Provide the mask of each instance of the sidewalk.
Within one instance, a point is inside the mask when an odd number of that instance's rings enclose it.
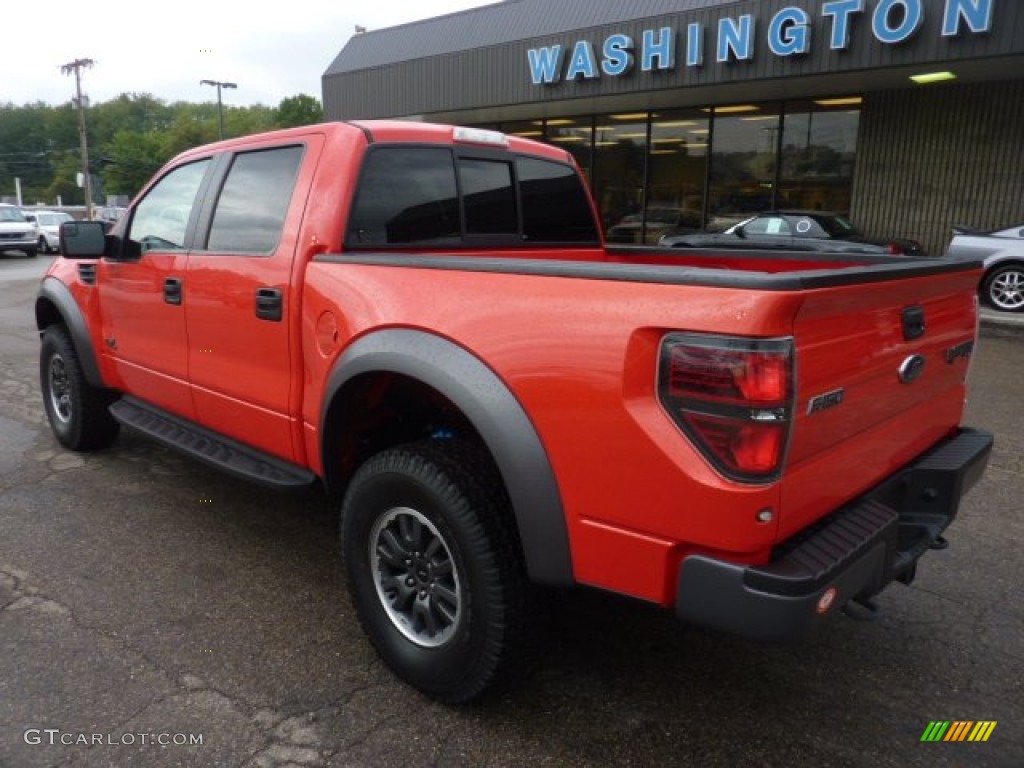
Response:
[[[1004,312],[997,311],[983,306],[980,311],[981,333],[986,335],[1014,337],[1024,339],[1024,313]]]

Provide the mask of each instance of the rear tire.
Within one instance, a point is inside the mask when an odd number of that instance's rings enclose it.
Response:
[[[76,451],[90,451],[108,446],[116,437],[119,431],[119,423],[110,415],[108,407],[113,398],[105,391],[94,387],[88,383],[75,348],[66,327],[58,324],[49,326],[43,334],[40,357],[40,379],[45,408],[53,432],[63,446]]]
[[[446,703],[467,703],[490,687],[508,679],[525,655],[535,625],[519,537],[501,480],[487,453],[473,445],[454,440],[418,442],[385,451],[369,459],[354,475],[343,502],[341,528],[342,548],[351,596],[361,625],[382,659],[401,679],[427,695]]]
[[[983,301],[994,309],[1011,312],[1019,312],[1024,311],[1024,264],[1009,264],[993,268],[985,277],[981,286],[981,293]]]

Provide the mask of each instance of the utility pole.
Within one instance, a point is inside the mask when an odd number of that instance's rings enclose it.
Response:
[[[87,220],[91,220],[93,211],[92,191],[89,164],[84,102],[81,87],[81,68],[91,68],[95,62],[91,59],[78,59],[61,66],[62,75],[74,73],[76,83],[76,87],[80,141],[80,149]]]
[[[224,132],[223,111],[221,93],[222,88],[229,89],[235,89],[238,87],[236,83],[210,80],[206,79],[200,81],[200,84],[215,86],[217,89],[217,96],[219,127],[219,139],[224,140]]]

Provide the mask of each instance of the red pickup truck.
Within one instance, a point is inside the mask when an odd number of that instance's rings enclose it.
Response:
[[[536,585],[588,585],[660,604],[684,620],[764,640],[793,638],[852,600],[864,602],[894,580],[910,583],[922,553],[939,546],[963,496],[985,469],[993,436],[960,426],[977,323],[978,263],[918,258],[604,248],[592,201],[570,155],[558,148],[489,131],[401,122],[341,122],[242,138],[189,150],[164,167],[109,234],[97,223],[68,223],[61,228],[62,253],[41,284],[35,309],[41,337],[40,386],[57,440],[75,451],[102,448],[125,426],[255,482],[283,488],[323,483],[339,505],[342,554],[357,615],[381,657],[408,683],[445,702],[466,702],[517,671],[516,660],[529,643]]]

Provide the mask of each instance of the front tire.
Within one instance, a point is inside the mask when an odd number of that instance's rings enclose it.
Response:
[[[501,480],[488,455],[477,447],[454,440],[415,443],[385,451],[368,460],[355,475],[343,501],[341,526],[342,548],[351,596],[362,627],[382,659],[401,679],[429,696],[446,703],[465,703],[481,695],[488,687],[505,680],[520,661],[534,626],[528,613],[531,603],[518,534]]]
[[[106,447],[117,437],[119,425],[107,410],[111,400],[107,393],[90,385],[85,376],[75,347],[65,326],[52,324],[43,333],[40,357],[40,379],[45,408],[53,432],[63,446],[76,451],[88,451]]]
[[[1024,311],[1024,265],[1016,264],[1009,264],[992,269],[986,276],[982,283],[981,292],[983,301],[995,309],[1010,312],[1019,312]]]
[[[49,253],[49,246],[47,241],[44,236],[40,236],[38,243],[38,252],[44,254]]]

